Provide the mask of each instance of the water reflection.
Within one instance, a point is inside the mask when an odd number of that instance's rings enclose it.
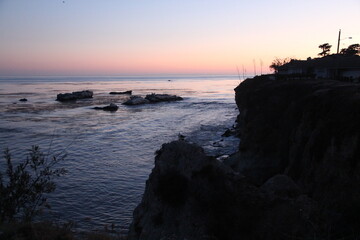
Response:
[[[215,155],[231,151],[231,146],[237,146],[236,140],[220,139],[225,129],[233,124],[237,113],[233,90],[239,82],[236,78],[228,80],[181,79],[164,80],[108,81],[108,78],[97,81],[87,81],[79,82],[58,82],[54,79],[50,82],[20,83],[0,83],[0,147],[11,147],[14,158],[22,158],[24,151],[32,145],[39,145],[47,152],[57,153],[67,151],[67,159],[60,164],[70,172],[58,181],[57,191],[50,196],[51,209],[50,216],[65,220],[72,220],[78,222],[80,228],[100,228],[105,224],[115,223],[123,229],[127,228],[131,220],[132,212],[140,200],[143,193],[145,182],[153,166],[154,153],[163,143],[177,139],[179,133],[184,134],[188,140],[202,144],[208,152]],[[135,95],[145,95],[153,92],[179,95],[185,97],[183,101],[168,103],[151,104],[139,106],[124,106],[120,104],[127,100],[128,96],[110,95],[110,91],[126,91],[131,89]],[[55,102],[56,94],[60,93],[87,90],[94,91],[94,98],[66,103]],[[113,113],[92,110],[93,106],[107,105],[111,102],[119,105],[119,110]],[[20,97],[29,98],[27,103],[18,103]],[[223,147],[217,147],[213,142],[219,142]]]

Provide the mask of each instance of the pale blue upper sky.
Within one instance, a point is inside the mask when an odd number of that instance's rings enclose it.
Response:
[[[0,75],[79,74],[190,73],[236,73],[236,65],[245,67],[249,73],[253,72],[253,62],[255,61],[258,73],[263,61],[263,72],[268,71],[268,67],[274,57],[291,57],[298,58],[315,57],[319,51],[318,45],[327,42],[333,45],[332,51],[336,51],[337,35],[340,28],[342,29],[342,38],[353,37],[342,41],[341,48],[360,41],[360,0],[316,0],[290,1],[276,0],[272,1],[258,0],[249,1],[223,0],[93,0],[59,0],[0,0]]]

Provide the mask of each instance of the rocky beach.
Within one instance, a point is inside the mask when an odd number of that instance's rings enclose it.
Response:
[[[222,162],[206,154],[202,148],[194,144],[181,140],[165,144],[156,152],[155,165],[149,177],[141,203],[135,209],[128,239],[150,240],[155,239],[268,239],[357,239],[360,235],[360,213],[359,170],[360,148],[359,136],[360,108],[360,85],[331,80],[293,79],[273,80],[264,75],[243,81],[235,90],[235,99],[239,112],[235,132],[240,138],[240,143],[236,152]]]

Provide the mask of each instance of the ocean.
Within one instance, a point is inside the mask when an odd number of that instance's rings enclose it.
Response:
[[[209,155],[216,156],[231,154],[238,147],[239,139],[232,137],[222,137],[223,133],[234,125],[238,112],[234,98],[234,89],[240,82],[238,76],[134,76],[109,77],[0,77],[0,149],[9,148],[14,160],[24,159],[32,145],[38,145],[48,156],[66,154],[66,158],[56,166],[66,168],[68,173],[56,180],[57,190],[47,196],[51,209],[45,211],[41,217],[62,222],[73,221],[77,229],[84,230],[102,229],[113,224],[116,231],[124,233],[128,230],[134,208],[140,203],[147,179],[154,165],[154,153],[164,143],[177,140],[179,134],[184,135],[187,141],[196,143],[203,147]],[[110,91],[126,91],[131,89],[134,95],[144,95],[152,93],[174,94],[183,97],[183,101],[131,106],[120,105],[130,97],[126,95],[109,95]],[[61,102],[55,101],[57,93],[90,90],[94,92],[93,98],[80,100],[73,102]],[[94,106],[104,106],[114,102],[120,108],[115,112],[93,110]],[[26,98],[28,102],[19,102],[20,98]]]

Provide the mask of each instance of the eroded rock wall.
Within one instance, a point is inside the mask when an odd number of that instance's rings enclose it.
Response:
[[[275,174],[286,174],[298,184],[303,192],[322,206],[322,216],[327,227],[336,234],[360,227],[360,144],[359,140],[360,128],[360,85],[328,80],[270,80],[265,77],[259,77],[245,81],[236,88],[236,101],[240,112],[238,123],[241,141],[238,152],[229,161],[233,168],[252,179],[255,184],[260,185]]]
[[[359,140],[360,126],[360,86],[333,81],[295,80],[271,80],[265,77],[257,77],[245,81],[236,88],[236,100],[240,113],[238,117],[238,130],[241,139],[239,150],[223,163],[205,155],[201,147],[182,141],[177,141],[163,145],[156,155],[154,168],[146,184],[146,189],[141,203],[134,212],[134,218],[130,230],[129,239],[173,239],[186,240],[205,239],[268,239],[357,239],[360,235],[360,176],[359,171],[360,151]]]

